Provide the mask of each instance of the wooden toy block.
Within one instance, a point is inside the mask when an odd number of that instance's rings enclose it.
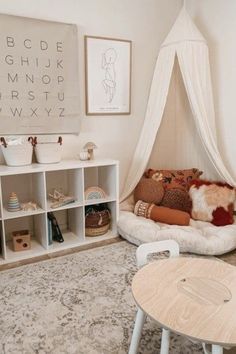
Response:
[[[20,251],[27,250],[31,249],[31,243],[30,234],[28,230],[18,230],[20,231],[16,231],[12,232],[13,246],[13,250],[16,251]]]

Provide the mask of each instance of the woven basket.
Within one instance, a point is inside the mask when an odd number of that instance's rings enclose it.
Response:
[[[107,208],[103,210],[99,211],[93,211],[86,214],[85,219],[85,232],[86,236],[99,236],[105,234],[108,230],[110,226],[111,217],[110,212]]]
[[[1,139],[1,144],[2,142],[1,148],[5,161],[8,166],[21,166],[30,165],[32,162],[33,147],[31,143],[27,141],[25,141],[21,144],[17,145],[8,145],[3,137]]]
[[[86,227],[85,230],[85,235],[88,236],[93,237],[100,236],[104,234],[109,230],[110,224],[110,223],[108,224],[100,227],[92,228]]]
[[[62,137],[59,136],[57,142],[43,142],[39,143],[37,140],[37,137],[34,137],[33,141],[35,154],[36,155],[36,159],[38,163],[46,164],[49,163],[57,163],[61,161],[62,147]]]

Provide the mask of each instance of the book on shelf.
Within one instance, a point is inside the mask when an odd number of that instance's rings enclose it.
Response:
[[[52,237],[52,223],[50,219],[48,217],[48,245],[52,245],[53,242]]]
[[[49,227],[48,234],[48,241],[49,245],[51,245],[53,240],[54,241],[61,243],[64,242],[64,239],[62,235],[61,231],[54,213],[50,212],[47,213],[48,219],[48,229]]]

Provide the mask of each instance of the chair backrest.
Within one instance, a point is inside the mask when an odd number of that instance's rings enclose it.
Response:
[[[146,264],[147,264],[148,260],[147,259],[149,254],[157,253],[158,252],[169,251],[170,255],[170,257],[178,257],[179,255],[179,246],[177,242],[173,240],[166,240],[162,241],[158,241],[149,243],[145,243],[139,246],[136,251],[136,255],[137,265],[140,267]]]

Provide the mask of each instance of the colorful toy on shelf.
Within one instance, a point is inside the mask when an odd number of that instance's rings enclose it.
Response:
[[[75,198],[70,196],[66,196],[61,192],[57,191],[59,190],[54,189],[53,192],[48,194],[50,199],[52,202],[53,203],[49,206],[52,208],[57,208],[71,203],[75,202]]]
[[[93,187],[88,187],[85,191],[85,198],[86,200],[97,199],[103,199],[107,198],[107,195],[103,189],[97,186],[91,186]]]
[[[21,210],[21,207],[17,196],[15,192],[12,192],[10,195],[8,202],[7,209],[8,211],[12,212],[16,212]]]
[[[27,250],[31,249],[31,237],[29,231],[30,230],[18,230],[20,231],[16,231],[12,232],[13,246],[13,250],[16,251],[20,251]]]
[[[29,202],[23,203],[21,203],[21,209],[24,211],[34,211],[39,209],[38,205],[37,204],[37,203],[30,201]]]

